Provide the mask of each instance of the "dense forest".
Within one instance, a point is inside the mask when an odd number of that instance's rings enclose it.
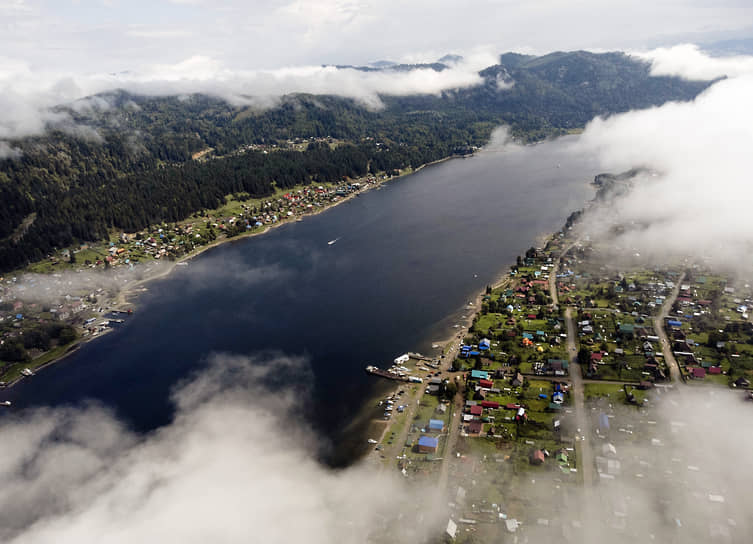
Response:
[[[77,124],[95,129],[98,138],[85,138],[54,130],[44,136],[12,142],[23,154],[0,162],[0,271],[13,269],[43,258],[55,248],[106,238],[111,229],[134,231],[158,222],[179,220],[198,210],[218,206],[227,194],[244,192],[256,197],[268,195],[276,188],[319,182],[333,182],[370,173],[417,166],[485,144],[495,126],[508,123],[514,136],[523,141],[533,141],[583,126],[594,117],[679,100],[690,100],[710,84],[649,75],[649,66],[619,53],[597,54],[577,52],[534,57],[514,54],[501,55],[500,63],[481,72],[484,83],[475,87],[432,95],[381,97],[386,108],[375,112],[352,100],[328,96],[292,95],[283,97],[275,107],[264,109],[232,105],[222,100],[206,96],[154,98],[118,92],[99,95],[84,108],[60,106]],[[302,151],[284,150],[289,140],[327,137],[346,143],[335,147],[315,141]],[[193,153],[212,147],[212,160],[192,161]],[[410,66],[385,66],[386,70],[408,70]],[[428,67],[440,71],[446,67],[438,62]]]

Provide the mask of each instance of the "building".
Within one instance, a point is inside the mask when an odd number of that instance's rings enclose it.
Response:
[[[540,465],[544,463],[545,459],[544,454],[542,450],[536,450],[531,453],[529,461],[533,465]]]
[[[484,371],[476,370],[472,370],[471,373],[471,378],[473,379],[488,380],[489,376],[488,372]]]
[[[418,449],[420,453],[432,453],[436,452],[438,445],[438,439],[434,437],[426,436],[420,436],[418,443]]]
[[[444,429],[444,421],[436,419],[431,419],[430,418],[428,427],[430,431],[437,432],[442,432]]]
[[[489,350],[490,348],[490,340],[486,338],[485,338],[479,341],[479,350]]]

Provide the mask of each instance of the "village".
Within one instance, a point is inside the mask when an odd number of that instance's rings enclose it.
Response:
[[[439,355],[426,361],[409,353],[394,361],[391,370],[407,382],[384,400],[387,424],[380,440],[372,440],[384,470],[399,470],[408,481],[436,481],[448,500],[450,514],[444,532],[447,542],[531,541],[555,534],[576,540],[593,528],[582,496],[584,488],[607,514],[595,525],[628,539],[647,538],[662,527],[642,527],[638,522],[647,507],[663,511],[662,523],[676,532],[678,539],[691,530],[725,542],[734,541],[744,514],[724,503],[725,490],[713,486],[714,464],[690,452],[668,458],[660,456],[689,422],[663,419],[688,389],[706,384],[702,394],[740,390],[740,398],[753,400],[753,328],[747,310],[753,307],[753,292],[748,284],[740,285],[700,264],[679,263],[672,268],[624,270],[599,256],[603,248],[571,236],[567,229],[551,237],[543,249],[531,248],[512,266],[508,277],[468,304],[468,313],[478,311],[467,329],[456,334]],[[672,475],[682,469],[685,490],[705,498],[704,515],[691,519],[674,518],[671,506]],[[658,501],[655,505],[632,503],[622,487],[645,486],[648,482]]]

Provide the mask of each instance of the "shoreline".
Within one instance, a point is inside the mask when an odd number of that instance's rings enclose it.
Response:
[[[136,305],[129,300],[146,291],[145,284],[168,277],[174,270],[177,265],[187,262],[209,250],[232,242],[266,234],[272,230],[287,224],[302,221],[307,217],[316,216],[371,190],[378,189],[388,182],[398,180],[417,173],[427,167],[454,159],[469,157],[464,155],[452,155],[438,160],[423,164],[411,171],[374,182],[356,192],[351,193],[312,212],[306,213],[289,220],[280,221],[274,224],[266,225],[264,229],[215,240],[210,243],[195,249],[174,261],[167,261],[166,265],[158,264],[158,270],[150,270],[141,278],[130,281],[119,288],[113,299],[109,308],[110,312],[126,311],[124,307]],[[80,338],[71,343],[64,353],[32,369],[34,374],[73,355],[85,344],[103,337],[115,329],[107,329],[98,334]],[[21,375],[0,388],[6,390],[10,389],[29,376]],[[152,264],[164,262],[154,260],[147,264]],[[359,178],[352,181],[358,181],[363,178]],[[29,364],[35,364],[33,360]]]

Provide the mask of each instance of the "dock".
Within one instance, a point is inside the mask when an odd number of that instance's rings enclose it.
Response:
[[[370,365],[365,368],[367,373],[373,375],[384,378],[392,380],[405,382],[409,380],[406,376],[401,376],[395,373],[387,371],[371,365]]]

